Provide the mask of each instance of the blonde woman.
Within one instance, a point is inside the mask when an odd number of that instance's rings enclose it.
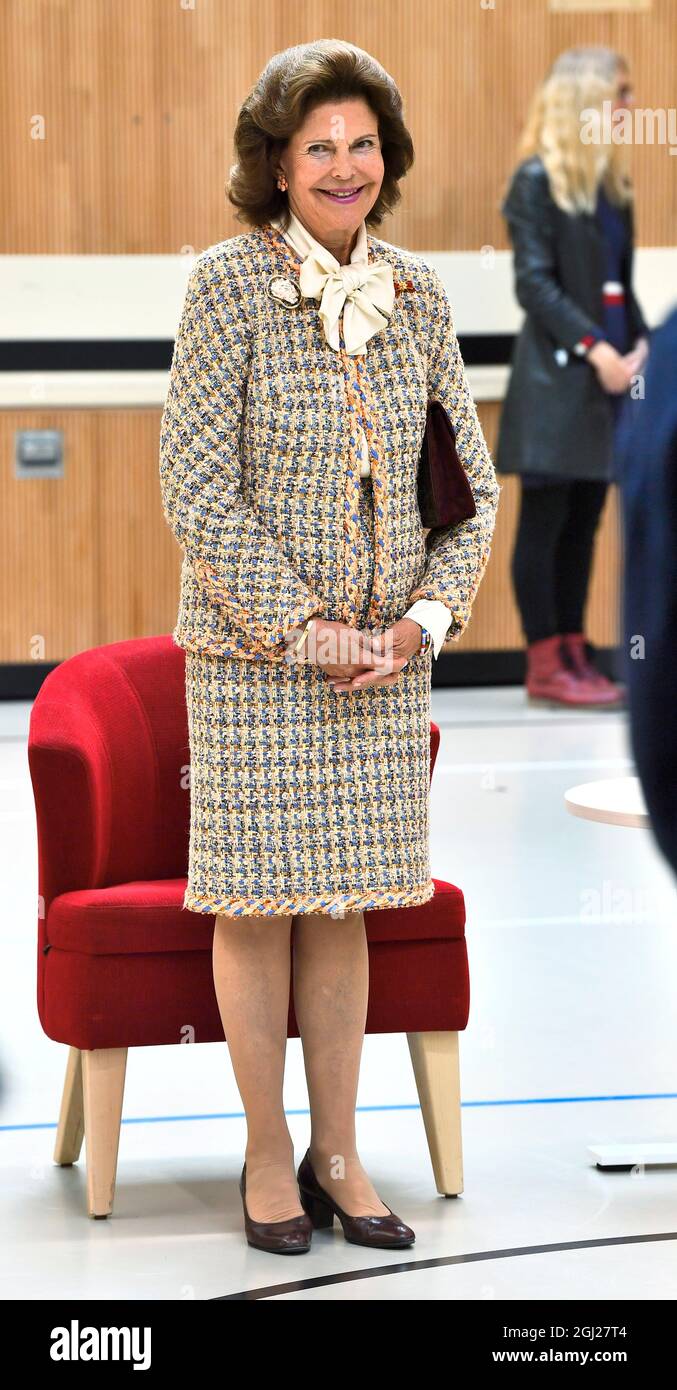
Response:
[[[501,418],[496,457],[497,473],[517,473],[521,480],[520,512],[512,560],[513,583],[527,643],[526,689],[529,699],[576,706],[618,707],[624,692],[595,667],[584,631],[584,614],[596,532],[610,481],[614,481],[614,435],[618,411],[636,373],[641,373],[648,351],[648,330],[632,287],[633,231],[632,189],[625,165],[626,145],[588,139],[603,116],[633,103],[627,61],[607,48],[574,48],[560,55],[533,100],[519,149],[519,160],[502,207],[512,239],[516,296],[527,314],[514,350],[511,376]]]
[[[216,916],[213,956],[216,995],[248,1126],[240,1188],[248,1243],[285,1254],[309,1250],[312,1225],[329,1226],[338,1215],[348,1241],[389,1248],[411,1245],[415,1233],[380,1200],[356,1152],[355,1107],[368,997],[368,956],[363,911],[425,904],[435,893],[429,862],[429,742],[431,663],[447,633],[456,641],[465,629],[490,550],[499,489],[465,376],[447,297],[439,276],[420,257],[378,238],[373,231],[396,206],[414,153],[395,81],[372,56],[345,41],[325,40],[295,47],[273,56],[238,112],[229,196],[247,230],[200,253],[193,267],[177,337],[161,434],[160,468],[164,513],[185,553],[175,641],[185,649],[191,772],[191,817],[186,909]],[[416,476],[429,396],[441,399],[456,428],[458,451],[474,492],[476,516],[427,540],[417,506]],[[291,970],[311,1108],[311,1142],[297,1176],[282,1098]]]

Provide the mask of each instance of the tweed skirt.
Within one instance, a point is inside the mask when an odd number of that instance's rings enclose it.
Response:
[[[315,665],[247,659],[186,650],[186,693],[190,747],[190,819],[189,872],[183,907],[202,914],[245,915],[327,914],[341,918],[348,910],[388,908],[425,903],[435,893],[429,863],[430,696],[432,654],[428,651],[412,657],[393,686],[371,686],[357,691],[332,691],[322,670]],[[374,574],[373,490],[368,477],[360,487],[357,565],[361,605],[355,625],[365,626]]]

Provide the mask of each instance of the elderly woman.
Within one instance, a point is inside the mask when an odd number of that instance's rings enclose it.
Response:
[[[348,1241],[390,1248],[412,1244],[415,1234],[380,1200],[357,1155],[354,1112],[369,991],[364,911],[426,903],[435,893],[429,862],[429,752],[431,664],[445,638],[462,636],[489,554],[500,488],[467,385],[447,297],[438,274],[420,258],[372,234],[400,199],[398,183],[414,160],[396,83],[374,58],[347,42],[327,39],[292,48],[272,57],[239,112],[228,195],[249,230],[212,246],[194,261],[177,336],[161,433],[160,469],[164,515],[184,551],[176,642],[185,649],[191,776],[189,871],[184,907],[216,917],[213,958],[216,994],[248,1128],[240,1187],[248,1243],[283,1253],[309,1249],[312,1226],[330,1226],[337,1215]],[[417,504],[417,468],[430,398],[441,400],[455,427],[457,450],[474,492],[476,516],[426,537]],[[292,966],[295,1009],[301,1035],[312,1117],[310,1145],[295,1179],[293,1145],[283,1109],[283,1080]]]

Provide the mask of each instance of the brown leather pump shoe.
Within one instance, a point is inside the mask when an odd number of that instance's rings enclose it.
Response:
[[[286,1254],[306,1253],[310,1248],[312,1236],[312,1223],[306,1214],[276,1222],[257,1222],[250,1218],[246,1204],[246,1161],[243,1167],[239,1186],[243,1204],[245,1231],[248,1244],[252,1247],[275,1253]]]
[[[340,1220],[345,1238],[348,1242],[366,1246],[388,1249],[410,1246],[415,1242],[415,1232],[388,1208],[389,1215],[352,1216],[343,1211],[330,1195],[320,1185],[311,1166],[308,1149],[299,1167],[297,1175],[301,1202],[314,1227],[318,1229],[332,1227],[335,1215]]]

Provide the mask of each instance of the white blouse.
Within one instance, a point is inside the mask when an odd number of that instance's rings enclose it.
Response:
[[[436,600],[419,599],[403,615],[426,627],[432,636],[434,655],[437,659],[453,615],[444,603]],[[297,216],[290,209],[290,222],[287,230],[283,229],[281,218],[270,218],[271,222],[284,236],[286,240],[299,255],[305,256],[320,246]],[[364,218],[358,230],[356,242],[350,256],[350,263],[368,263],[368,252],[366,223]],[[371,472],[366,437],[361,426],[359,430],[360,454],[360,476],[369,477]],[[325,256],[328,248],[321,247]]]

